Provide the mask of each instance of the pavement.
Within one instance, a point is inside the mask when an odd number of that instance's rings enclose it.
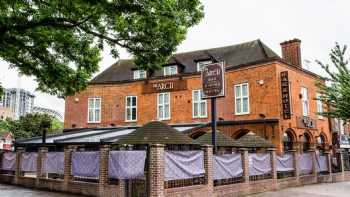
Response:
[[[253,195],[249,195],[249,197],[350,197],[350,182],[340,182],[338,183],[310,185],[285,189],[277,191],[269,192],[262,193]]]
[[[323,184],[311,185],[299,187],[283,189],[278,191],[268,192],[253,195],[249,195],[249,197],[350,197],[350,182],[339,182],[341,183]],[[79,197],[75,196],[66,194],[50,192],[34,190],[10,185],[6,185],[0,184],[0,197]]]
[[[50,192],[35,190],[27,188],[25,188],[9,185],[0,184],[0,197],[79,197],[67,194]]]

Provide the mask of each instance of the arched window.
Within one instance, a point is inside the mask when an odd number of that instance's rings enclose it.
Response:
[[[310,136],[306,133],[304,133],[301,140],[303,145],[303,150],[304,152],[310,150]]]
[[[293,149],[293,138],[291,133],[289,132],[285,132],[283,138],[284,151],[289,151]]]

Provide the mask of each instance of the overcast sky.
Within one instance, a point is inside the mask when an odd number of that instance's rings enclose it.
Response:
[[[342,44],[350,45],[350,29],[349,24],[350,14],[349,10],[350,6],[350,0],[237,0],[201,0],[205,8],[205,17],[198,25],[190,29],[186,39],[178,48],[178,52],[196,50],[230,45],[253,40],[260,39],[277,53],[280,54],[280,48],[279,43],[286,40],[297,38],[302,39],[302,60],[306,59],[313,62],[308,69],[319,74],[321,70],[313,61],[318,59],[324,62],[328,62],[328,55],[331,48],[338,42]],[[19,80],[16,70],[8,68],[6,62],[0,62],[0,80],[6,88],[17,87],[19,86],[36,94],[35,105],[54,109],[64,113],[64,100],[45,94],[35,91],[36,83],[33,78],[23,77]],[[103,53],[103,59],[100,64],[100,72],[118,60],[112,58],[107,51]],[[120,58],[130,58],[131,56],[122,50]]]

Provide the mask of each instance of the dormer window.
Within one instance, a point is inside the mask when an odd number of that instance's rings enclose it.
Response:
[[[174,75],[178,74],[178,69],[177,65],[173,65],[171,66],[167,66],[163,68],[164,74],[164,76]]]
[[[142,79],[146,78],[147,74],[146,76],[146,71],[144,70],[134,70],[133,73],[134,79]]]
[[[197,72],[201,72],[204,66],[213,62],[211,60],[207,60],[205,61],[201,61],[197,62]]]

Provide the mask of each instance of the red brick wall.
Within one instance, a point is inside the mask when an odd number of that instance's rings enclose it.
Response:
[[[91,85],[85,90],[73,96],[66,98],[65,115],[65,128],[71,128],[73,123],[78,127],[100,127],[107,126],[111,124],[120,125],[127,125],[134,124],[141,125],[157,118],[157,93],[149,94],[142,94],[142,87],[144,82],[129,83],[112,85]],[[226,97],[217,100],[218,117],[222,117],[226,120],[234,120],[257,119],[260,113],[264,113],[270,118],[279,118],[278,107],[273,101],[279,93],[275,91],[277,85],[275,82],[275,63],[263,66],[259,66],[252,68],[235,71],[231,71],[226,74]],[[208,122],[210,118],[210,100],[207,104],[208,108],[208,118],[192,118],[192,90],[201,89],[200,75],[195,76],[186,77],[182,80],[187,80],[187,90],[183,91],[171,92],[171,120],[164,122],[171,123]],[[233,88],[235,84],[249,82],[250,96],[250,115],[234,116],[234,92]],[[102,106],[101,123],[97,124],[87,124],[87,101],[89,97],[102,97]],[[125,122],[125,96],[134,95],[138,97],[138,120],[134,123],[129,123]],[[257,82],[260,78],[264,80],[266,85],[262,88]]]
[[[298,129],[296,123],[296,116],[302,116],[302,108],[301,101],[299,97],[301,86],[307,87],[309,91],[309,105],[311,118],[317,120],[317,130],[310,130],[313,140],[323,132],[326,137],[328,142],[332,142],[327,119],[319,120],[316,114],[316,101],[312,99],[316,96],[317,88],[315,84],[318,79],[312,75],[302,71],[299,69],[277,61],[229,71],[226,74],[226,97],[217,99],[218,117],[228,120],[244,120],[261,119],[260,114],[264,114],[266,119],[275,118],[279,119],[280,123],[276,125],[274,129],[268,127],[268,138],[277,145],[280,151],[282,147],[281,141],[283,136],[283,132],[288,128],[292,128],[295,132],[295,136],[301,135],[306,129]],[[78,127],[105,127],[112,124],[119,125],[142,125],[150,121],[157,119],[157,93],[142,94],[142,88],[145,82],[139,81],[130,83],[102,85],[90,85],[86,90],[79,93],[66,99],[65,124],[65,128],[71,128],[73,123]],[[208,110],[208,118],[192,118],[192,90],[201,89],[201,81],[199,75],[183,77],[181,80],[187,80],[187,90],[183,91],[171,92],[171,119],[165,123],[181,123],[204,122],[210,121],[210,100],[207,104]],[[289,79],[292,83],[292,103],[293,115],[291,120],[284,120],[282,117],[281,105],[282,106],[280,82],[280,71],[289,71]],[[234,115],[234,85],[249,82],[250,102],[250,113],[247,115]],[[87,103],[88,97],[102,97],[102,106],[101,123],[95,124],[87,124]],[[125,122],[125,96],[132,95],[137,96],[138,107],[137,110],[137,122],[131,123]],[[261,125],[248,125],[247,128],[259,133],[262,130]],[[237,127],[231,127],[229,135],[232,135]],[[257,82],[263,80],[263,85]]]
[[[316,120],[317,129],[311,129],[307,130],[312,134],[312,143],[315,143],[316,137],[322,133],[327,138],[327,142],[331,143],[331,136],[328,118],[324,117],[323,119],[318,119],[317,111],[316,100],[313,100],[316,98],[316,94],[318,90],[316,83],[318,79],[312,77],[308,74],[304,73],[297,69],[294,69],[289,66],[282,64],[277,64],[277,72],[278,82],[280,79],[279,73],[283,71],[289,71],[289,80],[291,81],[292,99],[292,108],[293,114],[291,119],[287,120],[281,119],[280,122],[280,130],[284,131],[288,128],[292,128],[299,139],[300,140],[299,136],[303,134],[307,129],[297,128],[297,117],[302,117],[302,102],[299,96],[301,91],[301,87],[305,87],[308,89],[309,105],[309,117]],[[279,98],[279,106],[282,106],[281,100]],[[282,97],[279,94],[278,98]],[[324,111],[326,108],[324,105]],[[280,89],[280,87],[277,88]]]

